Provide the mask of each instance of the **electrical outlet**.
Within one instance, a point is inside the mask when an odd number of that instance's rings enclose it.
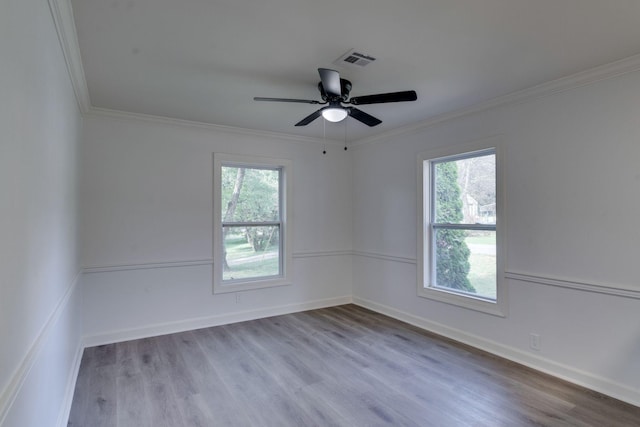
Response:
[[[539,334],[531,333],[530,336],[530,348],[535,351],[540,351],[541,349],[541,338]]]
[[[236,304],[240,304],[242,300],[241,294],[240,292],[236,292],[235,294],[236,300]]]

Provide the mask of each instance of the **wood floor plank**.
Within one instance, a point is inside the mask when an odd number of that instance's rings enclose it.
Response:
[[[189,369],[195,373],[194,380],[198,393],[192,396],[183,397],[188,408],[184,412],[189,425],[211,425],[211,420],[216,420],[216,425],[249,425],[249,420],[244,413],[241,405],[233,396],[218,374],[215,366],[217,361],[205,352],[200,344],[197,331],[172,335],[178,344],[183,358]]]
[[[640,426],[640,409],[434,334],[355,305],[346,305],[84,349],[68,425],[75,427],[99,427],[310,426],[476,426],[499,427],[538,426],[561,427]]]
[[[114,345],[89,348],[84,351],[79,372],[74,395],[74,401],[68,422],[69,426],[81,426],[90,425],[98,427],[106,427],[117,426],[117,413],[115,349]]]
[[[145,427],[151,427],[150,420],[151,416],[147,402],[148,398],[146,394],[144,379],[140,373],[134,374],[125,374],[116,376],[116,386],[118,390],[127,390],[127,393],[117,393],[116,397],[117,417],[116,425],[127,425]]]
[[[163,358],[156,338],[145,338],[138,341],[138,360],[144,384],[145,394],[147,398],[146,403],[151,419],[151,425],[155,426],[178,427],[185,426],[181,409],[178,404],[178,397],[174,391],[174,386],[171,380],[171,367]]]
[[[233,357],[222,357],[215,359],[215,367],[222,381],[229,390],[232,396],[244,404],[241,407],[244,415],[250,420],[252,425],[277,425],[284,422],[274,407],[272,403],[268,401],[268,396],[279,396],[284,394],[281,385],[274,380],[269,372],[260,366],[251,355],[245,350],[237,339],[232,335],[233,329],[226,326],[215,328],[211,335],[213,339],[202,341],[204,348],[218,351],[219,347],[216,338],[222,338],[229,346],[229,352]]]
[[[321,381],[321,376],[314,372],[312,368],[305,366],[294,353],[285,350],[279,340],[275,339],[263,328],[259,328],[259,322],[253,321],[241,326],[240,328],[234,328],[234,324],[229,326],[231,332],[242,346],[247,353],[267,372],[276,372],[279,374],[273,378],[289,390],[299,388],[317,381]]]
[[[88,398],[89,382],[92,375],[93,365],[91,361],[91,357],[94,351],[93,348],[86,348],[83,353],[74,391],[74,395],[67,425],[70,427],[82,426],[86,424],[85,419],[88,413]]]

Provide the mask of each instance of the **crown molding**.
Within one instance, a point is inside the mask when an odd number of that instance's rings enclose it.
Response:
[[[401,127],[358,140],[351,143],[354,148],[372,143],[384,142],[401,135],[415,133],[437,124],[503,106],[527,102],[539,98],[548,96],[630,73],[640,71],[640,54],[599,66],[512,93],[445,113],[434,116],[418,123]]]
[[[84,113],[84,117],[103,117],[116,119],[147,122],[175,126],[185,127],[193,129],[201,129],[207,131],[213,131],[250,136],[283,140],[299,143],[330,144],[333,145],[344,145],[344,141],[340,141],[332,139],[326,139],[289,134],[243,128],[174,118],[115,110],[95,107],[91,107],[88,111]]]
[[[68,71],[79,108],[82,114],[86,113],[91,109],[91,105],[88,88],[82,63],[80,51],[74,19],[73,12],[70,0],[48,0],[49,6]]]
[[[82,62],[72,8],[70,0],[48,0],[52,16],[79,107],[83,116],[103,116],[132,119],[247,135],[276,138],[299,142],[344,144],[344,141],[340,141],[249,129],[151,115],[98,108],[92,106]],[[520,103],[566,91],[632,72],[640,71],[640,53],[623,59],[599,66],[492,99],[428,118],[416,124],[408,125],[350,142],[349,145],[354,148],[372,143],[384,142],[398,136],[417,132],[437,124],[506,105]]]

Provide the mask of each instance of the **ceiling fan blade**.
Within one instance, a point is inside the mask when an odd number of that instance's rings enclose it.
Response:
[[[259,101],[280,102],[300,103],[313,104],[320,104],[320,102],[315,100],[292,99],[286,98],[278,98],[258,97],[253,97],[254,101]]]
[[[353,107],[346,108],[350,116],[359,121],[371,127],[375,126],[383,122],[382,121],[358,109]]]
[[[338,72],[334,70],[322,68],[319,68],[318,71],[319,72],[323,87],[326,94],[332,96],[342,96],[341,89],[340,76]]]
[[[316,119],[321,116],[322,112],[323,109],[320,109],[316,111],[295,124],[295,126],[305,126],[307,125]]]
[[[397,92],[371,95],[356,97],[351,98],[348,102],[354,105],[361,105],[370,104],[385,103],[398,102],[413,101],[417,100],[417,95],[415,91],[403,91],[401,92]]]

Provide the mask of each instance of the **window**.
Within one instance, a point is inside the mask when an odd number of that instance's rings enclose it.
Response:
[[[290,227],[288,219],[288,208],[290,201],[290,162],[286,160],[219,154],[215,153],[214,161],[214,293],[232,292],[287,284],[291,262]]]
[[[422,201],[419,214],[421,225],[421,237],[419,244],[419,270],[418,295],[498,315],[505,315],[506,290],[502,282],[501,231],[501,202],[500,157],[497,140],[482,141],[462,147],[450,148],[423,153],[419,156],[420,194]]]

